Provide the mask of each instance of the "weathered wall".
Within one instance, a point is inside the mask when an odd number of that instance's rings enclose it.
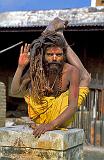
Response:
[[[4,83],[0,82],[0,127],[1,127],[5,126],[5,122],[6,110],[6,89]]]

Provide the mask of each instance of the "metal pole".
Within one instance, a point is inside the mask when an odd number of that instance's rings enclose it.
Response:
[[[6,51],[15,47],[23,43],[23,41],[20,42],[15,44],[7,48],[0,51],[0,55],[1,54]]]

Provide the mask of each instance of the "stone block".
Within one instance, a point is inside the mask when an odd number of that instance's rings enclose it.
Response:
[[[11,158],[11,160],[50,160],[83,160],[83,149],[84,133],[82,129],[70,129],[63,131],[64,130],[59,130],[49,131],[42,135],[41,136],[40,138],[35,138],[33,134],[32,133],[32,129],[25,125],[16,125],[18,126],[4,127],[0,128],[0,158],[5,158],[3,159],[10,158]]]

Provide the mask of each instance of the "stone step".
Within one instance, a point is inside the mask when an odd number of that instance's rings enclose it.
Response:
[[[16,159],[21,160],[61,160],[83,160],[83,147],[84,137],[84,133],[82,129],[77,129],[59,130],[49,131],[42,135],[41,136],[40,138],[35,138],[33,134],[32,135],[33,130],[29,127],[26,125],[16,125],[18,126],[4,127],[0,128],[0,158],[10,158],[14,160]]]

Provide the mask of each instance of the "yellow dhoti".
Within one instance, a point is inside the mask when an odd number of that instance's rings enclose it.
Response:
[[[32,97],[28,96],[26,96],[24,97],[26,102],[27,102],[28,106],[28,112],[29,116],[36,124],[47,123],[48,123],[57,118],[68,106],[68,98],[70,93],[69,90],[65,92],[64,92],[59,96],[55,98],[56,97],[50,96],[52,97],[44,97],[43,99],[44,103],[41,105],[38,104],[33,101]],[[88,94],[89,92],[89,88],[87,87],[80,87],[79,90],[78,107],[80,107],[83,102]],[[72,118],[63,124],[63,127],[66,127],[70,125],[73,120],[74,116]]]

